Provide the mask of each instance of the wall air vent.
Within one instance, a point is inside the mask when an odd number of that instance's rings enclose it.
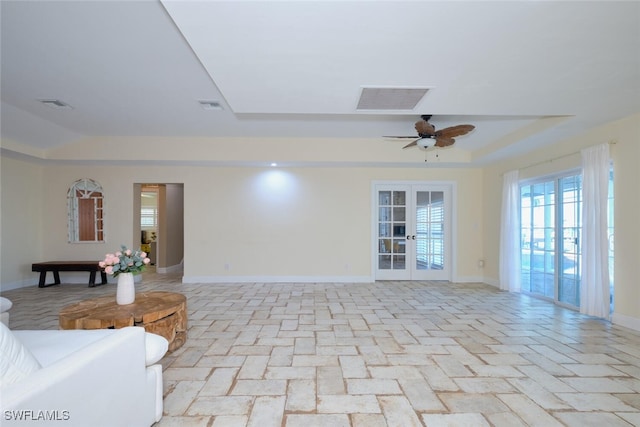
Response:
[[[74,108],[73,107],[66,103],[57,99],[40,99],[38,101],[50,108],[57,109],[65,109],[69,110]]]
[[[224,110],[224,109],[221,103],[217,101],[211,100],[199,100],[198,102],[204,110]]]
[[[357,108],[359,110],[413,110],[429,89],[427,88],[404,88],[370,87],[363,87]]]

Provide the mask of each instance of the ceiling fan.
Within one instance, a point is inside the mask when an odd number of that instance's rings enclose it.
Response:
[[[432,116],[430,115],[422,115],[420,120],[415,123],[415,128],[418,133],[418,137],[414,136],[384,136],[388,138],[407,139],[408,137],[415,140],[404,146],[403,149],[409,148],[415,146],[425,150],[432,147],[445,147],[450,146],[455,143],[455,137],[464,135],[475,129],[475,126],[466,124],[449,127],[436,131],[434,126],[428,122]]]

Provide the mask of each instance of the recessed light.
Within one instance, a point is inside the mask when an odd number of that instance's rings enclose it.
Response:
[[[277,167],[277,163],[273,162],[269,165],[272,167]]]
[[[47,106],[51,108],[58,109],[73,109],[73,107],[66,103],[60,100],[56,99],[39,99],[38,101]]]
[[[223,106],[222,105],[219,101],[211,100],[200,100],[198,101],[202,108],[206,110],[224,110]]]

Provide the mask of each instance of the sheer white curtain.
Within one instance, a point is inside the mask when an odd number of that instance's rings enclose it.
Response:
[[[520,291],[521,278],[520,265],[520,253],[521,255],[520,240],[519,183],[518,184],[519,172],[515,170],[504,174],[503,181],[502,209],[501,216],[500,243],[499,274],[500,289],[516,292]]]
[[[582,186],[583,201],[582,206],[582,240],[580,302],[580,309],[581,313],[604,318],[609,318],[610,293],[609,284],[608,257],[607,217],[607,206],[609,171],[609,144],[604,144],[582,150],[583,181]]]

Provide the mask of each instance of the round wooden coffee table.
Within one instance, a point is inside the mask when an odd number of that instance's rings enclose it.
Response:
[[[130,326],[139,326],[144,327],[146,331],[160,335],[169,340],[169,352],[176,350],[183,345],[187,337],[187,324],[186,297],[180,293],[164,292],[144,292],[136,293],[136,298],[134,303],[126,305],[117,305],[114,295],[85,300],[65,307],[59,312],[59,324],[62,329],[114,329]]]

